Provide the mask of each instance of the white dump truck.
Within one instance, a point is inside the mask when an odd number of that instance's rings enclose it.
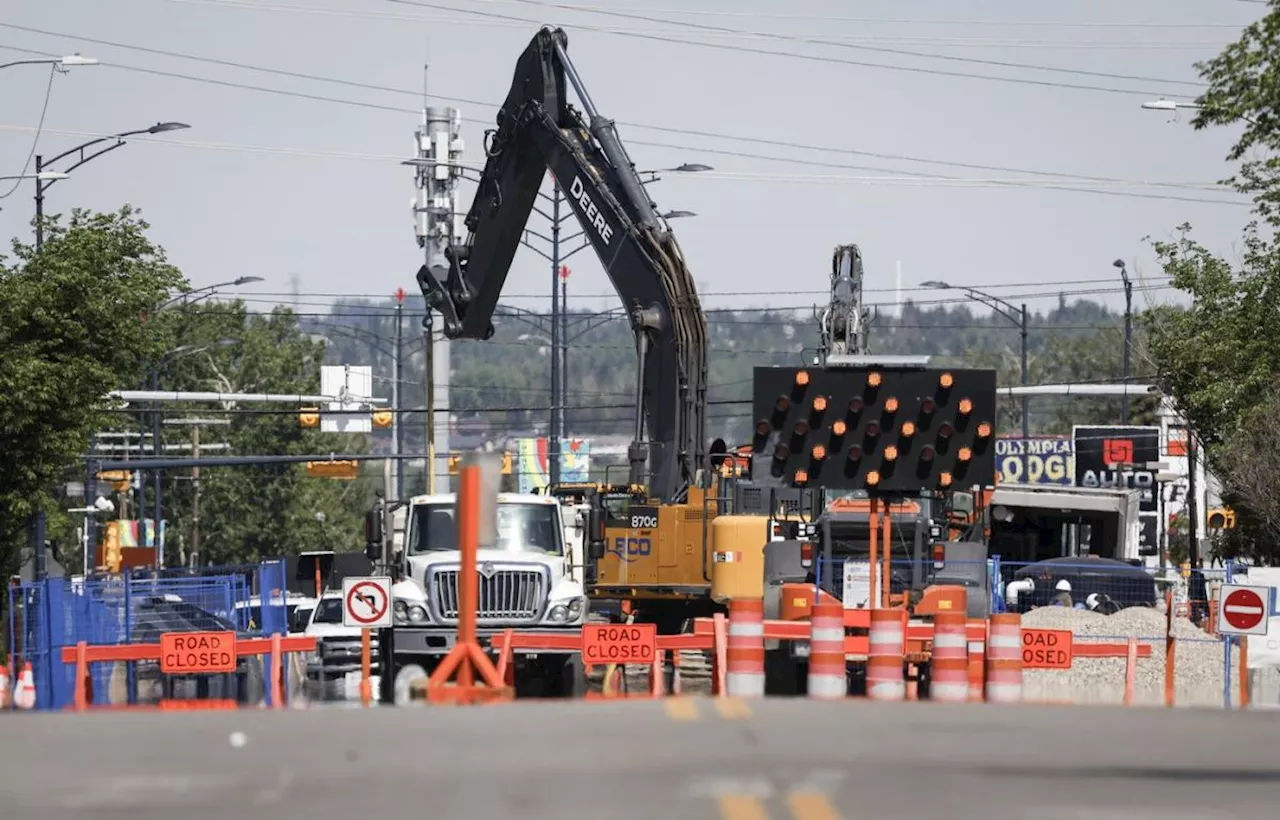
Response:
[[[498,495],[496,507],[497,543],[480,549],[477,556],[478,588],[477,635],[485,646],[491,637],[509,628],[525,631],[549,631],[579,628],[586,622],[589,604],[584,589],[581,556],[567,546],[565,518],[558,500],[552,496],[504,493]],[[459,612],[460,556],[455,494],[416,496],[409,501],[403,535],[393,541],[401,579],[393,587],[395,688],[397,702],[405,698],[410,683],[429,674],[455,644]],[[516,653],[516,694],[571,697],[582,693],[586,683],[578,653]]]

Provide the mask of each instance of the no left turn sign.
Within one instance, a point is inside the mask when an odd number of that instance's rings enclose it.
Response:
[[[391,579],[387,577],[349,577],[343,579],[343,624],[347,627],[376,628],[392,627],[391,600]]]
[[[1225,634],[1266,635],[1270,605],[1270,587],[1264,587],[1224,584],[1220,590],[1218,628],[1220,632]]]

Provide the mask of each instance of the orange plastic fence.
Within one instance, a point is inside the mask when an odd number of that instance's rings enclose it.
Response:
[[[721,694],[724,690],[723,675],[725,662],[720,657],[724,644],[723,631],[718,642],[714,627],[706,634],[687,633],[657,636],[657,655],[650,667],[650,692],[634,695],[613,695],[587,692],[587,699],[606,697],[654,698],[666,695],[662,672],[663,664],[668,652],[675,654],[682,650],[713,651],[713,694]],[[532,652],[578,652],[584,646],[581,628],[547,633],[525,633],[509,629],[490,638],[490,645],[499,652],[497,671],[507,685],[514,685],[514,654],[516,650]],[[587,664],[588,669],[601,664]]]
[[[80,641],[74,646],[63,647],[61,655],[63,663],[75,663],[75,685],[72,710],[83,711],[89,708],[87,689],[90,662],[160,661],[162,643],[146,644],[92,645]],[[283,708],[283,694],[281,684],[282,659],[285,653],[315,651],[316,636],[287,636],[273,635],[269,637],[238,639],[235,644],[235,653],[238,657],[269,654],[272,703],[275,708]],[[202,702],[224,705],[198,706],[178,706],[182,701],[161,701],[158,707],[163,710],[209,708],[234,708],[225,705],[226,701],[208,701]],[[93,706],[94,710],[114,707]]]

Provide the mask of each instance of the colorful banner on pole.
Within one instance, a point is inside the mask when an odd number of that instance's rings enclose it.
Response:
[[[540,492],[549,485],[549,470],[548,439],[544,437],[517,439],[519,458],[519,492],[524,493]],[[590,441],[583,439],[561,439],[560,468],[560,481],[565,482],[585,482],[589,480],[590,470]]]
[[[996,465],[1001,483],[1012,483],[1071,486],[1074,482],[1074,442],[1068,438],[1029,438],[1012,437],[998,439],[996,443]]]

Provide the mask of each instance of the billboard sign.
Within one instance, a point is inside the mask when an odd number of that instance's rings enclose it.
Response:
[[[1157,470],[1145,469],[1146,464],[1160,462],[1160,428],[1153,426],[1100,426],[1075,426],[1072,434],[1075,458],[1074,476],[1076,486],[1092,488],[1136,489],[1140,491],[1140,513],[1159,513],[1159,495],[1156,477]],[[1144,465],[1138,468],[1119,466],[1127,464]]]
[[[516,439],[519,458],[519,493],[539,492],[549,485],[549,443],[546,437]],[[560,480],[567,483],[588,482],[590,473],[590,441],[585,439],[571,439],[565,438],[561,440],[560,465]]]
[[[1074,482],[1074,445],[1071,439],[1064,437],[1025,438],[1017,437],[1007,437],[996,440],[996,463],[1000,483],[1012,483],[1071,486]]]

